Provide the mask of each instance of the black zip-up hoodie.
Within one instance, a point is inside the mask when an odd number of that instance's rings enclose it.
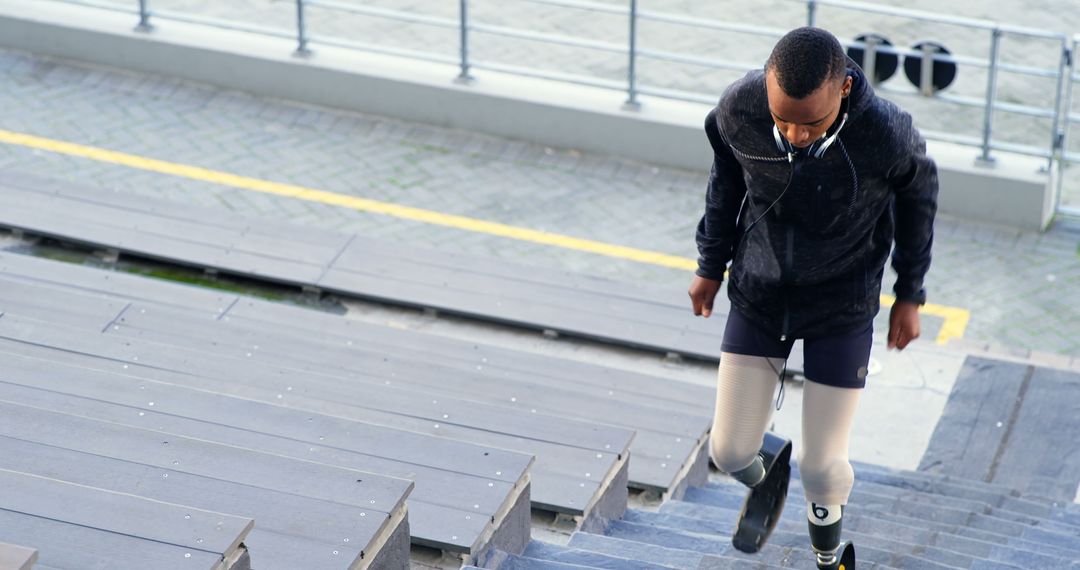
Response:
[[[705,129],[715,157],[707,189],[705,213],[697,227],[698,275],[720,281],[730,261],[728,293],[733,306],[779,338],[806,338],[847,331],[868,323],[877,314],[884,266],[895,238],[892,264],[899,277],[894,288],[897,299],[924,303],[923,277],[929,269],[938,183],[935,163],[925,153],[925,144],[908,114],[890,102],[877,97],[857,65],[849,60],[847,74],[853,77],[852,88],[840,112],[849,114],[836,141],[818,159],[801,152],[791,155],[781,151],[774,140],[763,71],[752,71],[726,89],[717,107],[706,118]]]

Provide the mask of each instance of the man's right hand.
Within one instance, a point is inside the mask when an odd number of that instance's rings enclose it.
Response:
[[[712,314],[714,300],[718,292],[721,285],[720,281],[706,278],[695,275],[689,288],[688,293],[691,300],[694,313],[697,316],[703,316],[707,318]]]

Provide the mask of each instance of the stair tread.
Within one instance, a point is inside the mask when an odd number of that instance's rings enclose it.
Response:
[[[845,521],[851,529],[866,525],[895,525],[895,529],[904,530],[914,533],[933,533],[939,536],[952,536],[955,541],[971,541],[984,544],[1007,545],[1021,551],[1037,551],[1068,559],[1077,551],[1069,548],[1041,543],[1023,538],[963,527],[895,515],[880,515],[849,512],[845,514]],[[739,511],[741,504],[722,506],[682,501],[672,501],[661,507],[660,512],[680,515],[702,517],[711,516],[719,518],[724,517],[733,525]],[[804,507],[797,505],[787,505],[785,509],[785,518],[794,517],[799,521],[804,515]]]

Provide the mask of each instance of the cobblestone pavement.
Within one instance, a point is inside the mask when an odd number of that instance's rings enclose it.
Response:
[[[74,64],[0,50],[0,128],[233,173],[689,257],[694,257],[693,231],[703,204],[704,171],[672,170],[629,161],[257,97],[171,79]],[[933,302],[972,310],[966,341],[1080,356],[1080,223],[1060,223],[1045,235],[943,219],[939,225],[934,266],[927,281]],[[0,167],[233,211],[246,216],[272,218],[533,265],[589,272],[626,281],[643,281],[684,291],[690,276],[686,272],[230,188],[10,145],[0,145]],[[927,318],[928,330],[941,325]]]
[[[470,0],[469,9],[472,22],[609,43],[624,49],[628,36],[627,16],[543,4],[543,0]],[[628,58],[622,53],[553,45],[474,30],[469,43],[472,60],[594,77],[625,85]],[[415,50],[452,58],[459,57],[458,30],[342,12],[313,5],[306,9],[307,27],[317,54],[319,37],[340,39],[382,47]],[[987,60],[991,37],[989,31],[819,5],[816,22],[845,40],[870,31],[883,34],[899,46],[911,47],[916,41],[931,40],[942,43],[956,56]],[[776,37],[728,32],[642,19],[638,29],[640,48],[736,62],[755,68],[765,61]],[[704,3],[685,0],[639,0],[639,10],[783,30],[806,24],[806,3],[798,0],[712,0]],[[1071,0],[1045,0],[1022,2],[990,2],[961,0],[947,4],[947,15],[986,19],[1013,25],[1071,34],[1080,32],[1080,11]],[[149,0],[151,10],[208,16],[230,21],[274,27],[293,34],[297,11],[293,0]],[[921,129],[981,139],[984,113],[981,107],[959,106],[918,96],[902,71],[883,84],[891,97],[910,111]],[[642,57],[637,65],[641,86],[686,91],[713,99],[741,72]],[[1047,148],[1052,140],[1052,120],[998,111],[993,120],[995,141]],[[1055,83],[1052,79],[1002,72],[998,76],[997,100],[1052,108]],[[1056,70],[1060,55],[1060,43],[1008,35],[1001,43],[1001,62]],[[339,5],[360,5],[458,21],[458,2],[422,0],[337,0]],[[986,98],[987,70],[965,64],[945,94],[977,100]],[[1080,176],[1069,176],[1065,202],[1080,207]],[[904,8],[942,12],[942,3],[932,0],[910,0]],[[1080,153],[1080,126],[1071,128],[1071,149]],[[599,0],[599,4],[626,9],[627,0]],[[135,6],[134,0],[111,0],[118,5]],[[872,0],[867,4],[892,6],[895,2]],[[473,72],[482,82],[484,70]],[[1080,100],[1073,111],[1080,113]]]

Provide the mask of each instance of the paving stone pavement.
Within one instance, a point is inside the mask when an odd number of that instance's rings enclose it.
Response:
[[[70,63],[11,51],[0,51],[0,105],[5,110],[0,128],[243,175],[689,257],[694,257],[693,231],[702,208],[706,171],[680,171],[619,159],[264,98],[166,78]],[[1044,235],[941,218],[933,266],[927,281],[933,303],[969,308],[973,316],[965,338],[968,343],[994,343],[1014,350],[1068,355],[1072,366],[1080,363],[1080,221],[1062,221]],[[225,187],[11,145],[0,145],[0,167],[59,177],[88,184],[233,211],[241,215],[283,220],[543,267],[560,268],[683,290],[691,278],[687,272]],[[941,324],[928,317],[928,334]]]
[[[616,46],[620,52],[554,45],[475,30],[470,34],[470,56],[474,62],[518,66],[601,79],[625,85],[628,64],[624,49],[629,37],[627,16],[544,4],[542,0],[469,0],[469,12],[472,23],[602,42]],[[458,30],[344,12],[314,5],[306,9],[307,28],[316,56],[320,37],[386,48],[412,50],[456,60],[459,52]],[[987,60],[991,38],[989,31],[819,5],[816,22],[847,41],[869,31],[885,35],[897,46],[909,47],[922,40],[940,41],[956,56]],[[645,19],[638,23],[638,43],[641,50],[657,50],[701,58],[724,59],[750,68],[763,65],[776,37],[730,32]],[[714,0],[706,3],[683,0],[638,0],[639,10],[785,31],[807,23],[806,1],[797,0]],[[951,1],[945,9],[936,0],[910,0],[904,8],[993,21],[1068,34],[1080,33],[1080,14],[1071,0],[1042,0],[1038,2],[985,2],[973,0]],[[294,34],[297,11],[293,0],[149,0],[150,10],[212,17],[226,21],[267,26]],[[981,139],[984,112],[981,107],[960,106],[919,96],[901,71],[885,84],[889,97],[906,107],[923,130]],[[637,63],[640,86],[682,91],[710,101],[743,72],[644,57]],[[993,120],[995,141],[1047,148],[1052,140],[1052,120],[997,111]],[[1052,79],[1002,72],[997,81],[997,100],[1052,108],[1055,83]],[[1060,55],[1060,43],[1008,35],[1001,43],[1001,62],[1056,70]],[[428,0],[338,0],[336,4],[372,7],[457,22],[459,2],[432,2]],[[987,70],[965,64],[944,94],[978,100],[986,96]],[[1069,176],[1064,202],[1080,207],[1080,176]],[[1080,154],[1080,125],[1070,128],[1070,149]],[[592,3],[626,10],[627,0],[596,0]],[[870,0],[866,5],[896,7],[888,0]],[[115,5],[135,6],[133,0],[111,0]],[[1073,113],[1080,113],[1079,101],[1074,103]],[[482,82],[484,70],[473,71]],[[169,26],[164,18],[158,25]]]

